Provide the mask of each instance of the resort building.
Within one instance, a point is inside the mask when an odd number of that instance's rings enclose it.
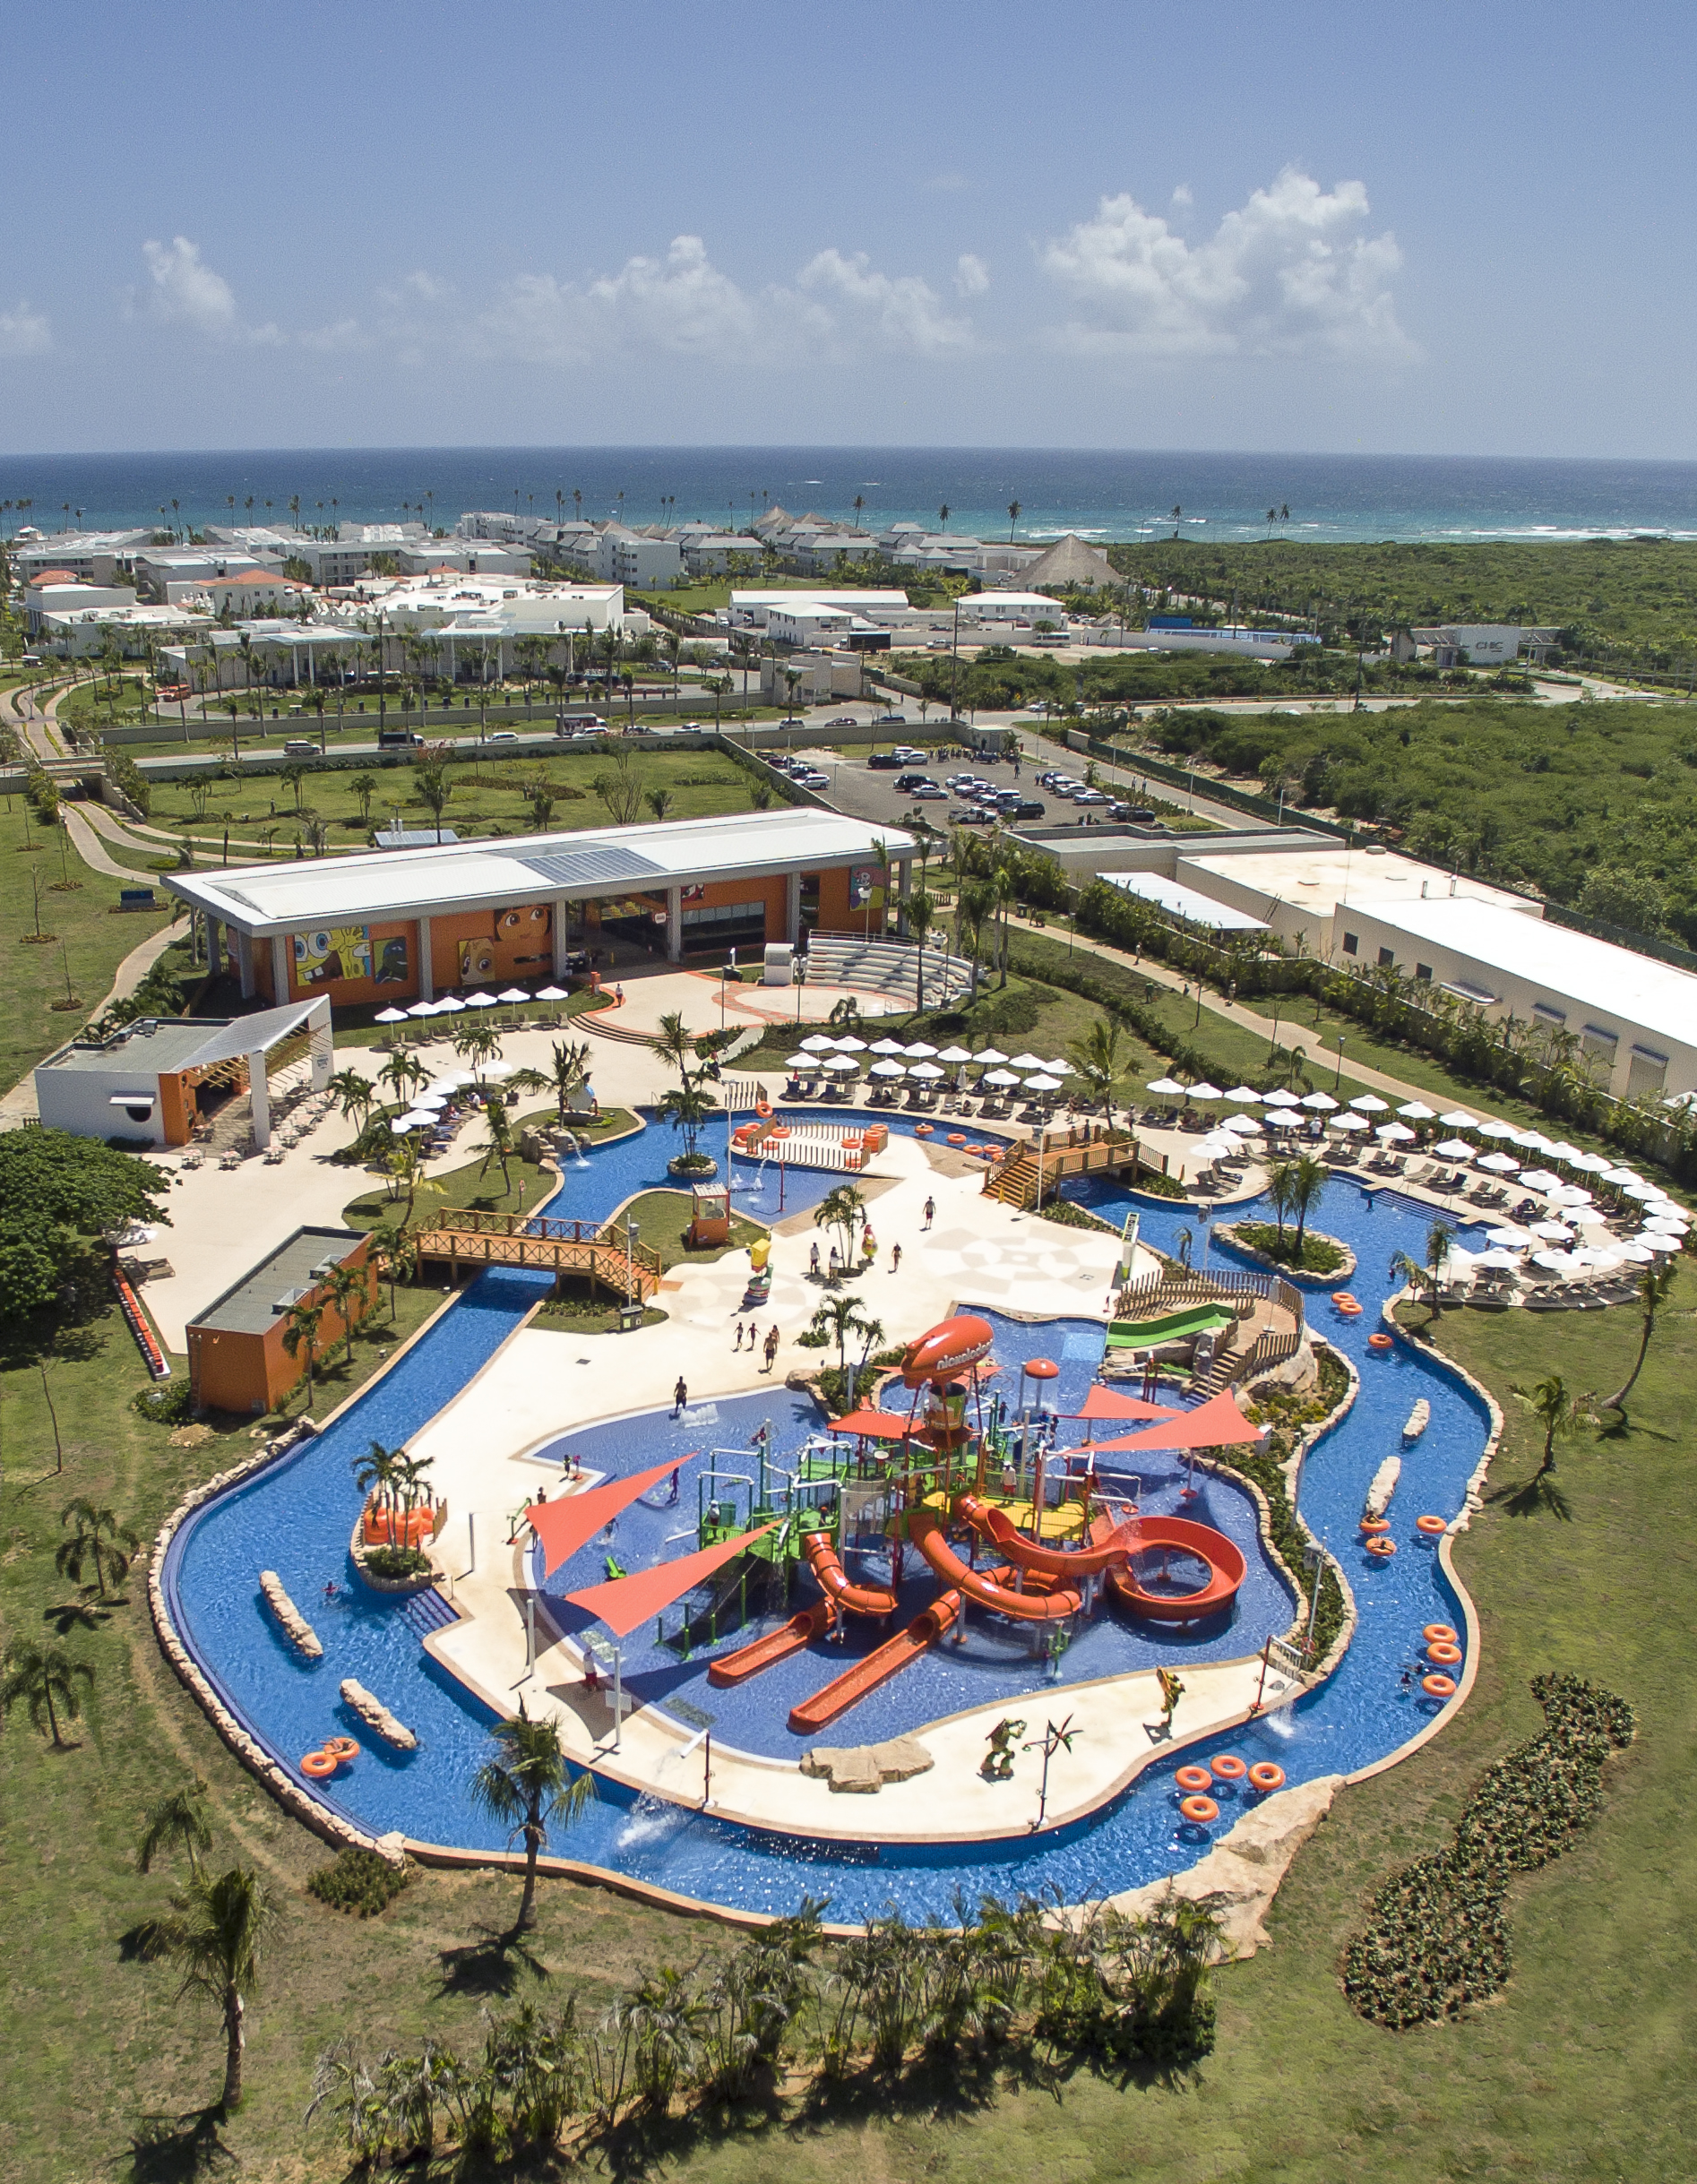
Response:
[[[1262,922],[1285,943],[1301,952],[1337,959],[1342,949],[1333,934],[1334,913],[1341,907],[1389,909],[1443,899],[1465,900],[1537,921],[1541,908],[1537,901],[1401,855],[1377,843],[1357,847],[1337,838],[1305,832],[1285,844],[1250,833],[1236,837],[1236,846],[1221,846],[1213,836],[1186,838],[1196,848],[1176,846],[1171,876]]]
[[[916,844],[900,830],[873,827],[830,811],[797,807],[717,818],[437,845],[349,856],[168,874],[162,882],[206,923],[213,967],[228,944],[239,971],[242,993],[279,1006],[319,995],[346,1005],[432,1000],[448,991],[564,976],[572,948],[622,940],[674,959],[729,945],[801,941],[806,933],[857,934],[881,911],[885,882],[881,846],[902,894]]]
[[[376,1270],[368,1264],[369,1234],[340,1228],[302,1227],[187,1324],[186,1332],[190,1387],[195,1408],[257,1414],[271,1409],[303,1378],[307,1362],[305,1344],[298,1341],[292,1354],[284,1339],[289,1327],[289,1313],[297,1304],[322,1311],[313,1342],[313,1355],[321,1359],[342,1340],[350,1319],[356,1326],[376,1295]],[[359,1273],[361,1304],[344,1319],[329,1285],[335,1272],[344,1266]]]
[[[233,1096],[249,1094],[254,1144],[262,1150],[270,1143],[269,1078],[303,1058],[309,1062],[312,1088],[322,1092],[332,1072],[330,1002],[323,994],[235,1019],[141,1019],[102,1040],[76,1040],[50,1055],[32,1074],[41,1124],[94,1138],[181,1147]]]

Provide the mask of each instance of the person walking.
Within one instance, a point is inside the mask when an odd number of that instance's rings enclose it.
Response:
[[[878,1242],[868,1224],[863,1230],[861,1247],[864,1263],[869,1268],[874,1267],[878,1251]]]
[[[899,1242],[892,1245],[892,1252],[891,1269],[892,1274],[899,1271],[901,1257],[902,1248]]]
[[[738,1352],[742,1349],[745,1330],[743,1321],[739,1319],[736,1324],[736,1340],[734,1347]]]
[[[816,1279],[820,1274],[821,1261],[819,1248],[815,1240],[811,1247],[810,1262],[810,1277]]]
[[[688,1400],[688,1393],[685,1380],[680,1373],[676,1384],[674,1393],[675,1402],[674,1417],[679,1416],[686,1407]]]
[[[764,1346],[764,1371],[771,1371],[775,1363],[780,1345],[780,1333],[775,1323],[768,1333]]]
[[[934,1197],[928,1196],[923,1209],[923,1225],[926,1231],[931,1230],[935,1217],[935,1205]]]

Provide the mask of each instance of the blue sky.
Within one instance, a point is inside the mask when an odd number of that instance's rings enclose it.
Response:
[[[661,443],[989,444],[1697,457],[1691,394],[1693,11],[1513,4],[1040,5],[659,0],[636,10],[426,0],[144,6],[14,11],[6,31],[13,184],[0,256],[0,443],[13,451],[299,445]]]

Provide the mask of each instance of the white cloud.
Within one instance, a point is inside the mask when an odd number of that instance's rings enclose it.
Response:
[[[1082,353],[1166,356],[1299,353],[1407,357],[1416,352],[1397,322],[1391,283],[1402,261],[1393,236],[1361,233],[1370,208],[1363,184],[1345,181],[1328,193],[1294,166],[1223,219],[1214,235],[1194,246],[1126,193],[1100,200],[1096,213],[1041,249],[1040,265],[1074,299],[1075,315],[1050,339]]]
[[[349,317],[319,328],[303,331],[296,338],[302,347],[322,353],[332,354],[368,349],[374,345],[372,337],[367,334],[357,318]]]
[[[1177,208],[1189,208],[1193,202],[1193,192],[1187,184],[1181,183],[1176,186],[1172,193],[1171,202]]]
[[[178,234],[168,245],[149,238],[142,247],[151,285],[139,294],[128,292],[128,307],[165,322],[185,324],[211,338],[278,346],[284,338],[273,323],[254,326],[242,323],[230,284],[202,260],[198,245]]]
[[[27,300],[21,298],[13,311],[0,311],[0,357],[21,357],[46,353],[51,347],[51,328],[47,315],[32,310]]]
[[[833,333],[862,346],[867,335],[881,348],[926,356],[959,350],[971,344],[972,330],[966,319],[948,316],[930,286],[917,276],[893,277],[874,270],[866,253],[847,256],[834,247],[818,253],[798,275],[800,288],[840,306],[831,321]]]
[[[972,253],[963,253],[958,260],[954,285],[958,293],[964,298],[984,294],[990,285],[988,266],[983,259]]]

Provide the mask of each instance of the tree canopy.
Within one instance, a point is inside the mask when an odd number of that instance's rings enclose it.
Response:
[[[66,1131],[39,1127],[0,1133],[0,1319],[16,1319],[50,1304],[77,1260],[101,1237],[111,1237],[136,1221],[169,1222],[156,1201],[168,1191],[168,1180],[148,1161]]]

